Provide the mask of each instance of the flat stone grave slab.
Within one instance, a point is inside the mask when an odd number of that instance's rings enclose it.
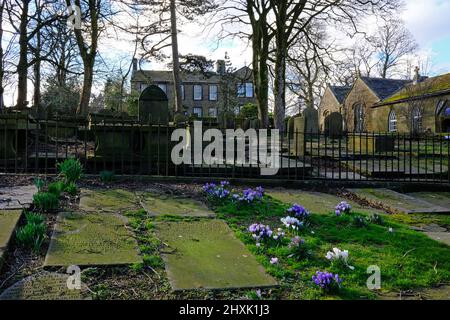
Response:
[[[425,232],[426,235],[432,239],[437,241],[448,245],[449,247],[450,245],[450,232]]]
[[[305,207],[309,212],[319,214],[335,213],[335,208],[340,202],[347,201],[352,207],[354,212],[369,214],[379,214],[383,213],[382,211],[361,206],[353,202],[331,194],[298,190],[267,190],[266,194],[278,200],[287,204],[294,204],[296,203]]]
[[[7,249],[9,242],[13,236],[17,225],[22,213],[22,210],[0,210],[0,269],[3,261],[3,256]]]
[[[0,300],[82,300],[82,294],[85,290],[82,285],[82,290],[70,290],[67,285],[69,275],[55,273],[43,272],[24,279],[18,282],[7,289],[0,295]]]
[[[128,210],[133,210],[139,208],[139,203],[134,193],[129,191],[119,189],[109,190],[93,190],[83,189],[81,192],[80,204],[79,205],[80,209],[85,212],[106,212],[119,213],[124,212]]]
[[[166,222],[158,224],[157,229],[161,240],[168,245],[167,253],[162,255],[166,263],[166,270],[173,289],[177,291],[195,289],[226,289],[249,288],[259,288],[277,286],[276,282],[271,276],[267,275],[264,269],[242,243],[235,236],[233,232],[223,220],[203,220],[196,222]]]
[[[418,199],[426,201],[433,204],[433,205],[440,206],[446,208],[450,210],[450,192],[416,192],[414,193],[408,193],[408,195]]]
[[[140,196],[142,200],[141,204],[148,214],[155,216],[170,215],[192,217],[214,217],[215,215],[205,204],[199,201],[186,197],[174,196],[152,193],[142,193]]]
[[[416,213],[435,213],[446,214],[450,213],[450,209],[449,209],[432,204],[423,200],[417,199],[408,195],[400,193],[384,188],[378,189],[347,189],[360,198],[372,203],[379,204],[388,209],[396,213],[403,213],[407,214]]]
[[[21,209],[29,207],[33,201],[33,196],[38,190],[33,184],[28,186],[22,186],[14,187],[0,188],[0,210],[9,209]]]
[[[143,262],[139,254],[136,241],[126,227],[126,219],[120,216],[114,214],[100,213],[90,213],[86,214],[78,213],[61,213],[59,215],[46,257],[44,264],[45,267],[59,266],[68,266],[72,265],[83,266],[124,265]]]

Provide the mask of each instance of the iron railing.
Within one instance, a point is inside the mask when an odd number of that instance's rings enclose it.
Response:
[[[174,177],[179,176],[196,177],[254,178],[298,180],[369,181],[421,182],[430,183],[450,183],[449,163],[450,155],[450,142],[445,135],[428,134],[418,135],[395,133],[346,133],[341,135],[331,136],[324,133],[281,132],[278,148],[280,152],[280,168],[274,176],[261,176],[260,145],[256,146],[257,163],[239,163],[239,152],[235,152],[231,159],[226,159],[226,143],[231,143],[225,139],[222,146],[225,163],[193,163],[175,164],[171,157],[172,150],[179,142],[170,141],[174,130],[188,127],[193,129],[192,124],[168,125],[153,125],[150,118],[148,124],[123,118],[109,119],[93,116],[89,120],[64,118],[38,119],[16,114],[0,115],[0,174],[56,174],[56,164],[68,158],[76,158],[80,160],[88,174],[98,174],[103,171],[111,171],[118,175],[137,175]],[[221,129],[212,123],[203,124],[202,133],[211,128],[219,129],[224,137],[227,133],[226,129]],[[192,159],[211,142],[203,142],[202,149],[188,148]],[[249,139],[245,138],[244,144],[248,161]],[[258,140],[263,131],[255,130]],[[233,138],[232,143],[236,147],[239,140]],[[276,149],[269,146],[268,154]]]

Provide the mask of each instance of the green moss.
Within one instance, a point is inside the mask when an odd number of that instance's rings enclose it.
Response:
[[[135,209],[139,207],[138,201],[134,194],[134,193],[124,190],[100,190],[96,191],[90,190],[82,190],[82,193],[80,201],[80,209],[87,212],[95,212],[102,211],[106,212],[119,213]]]
[[[69,213],[61,213],[58,217],[58,221],[56,227],[45,261],[45,266],[62,266],[77,265],[81,266],[94,265],[120,265],[141,262],[142,258],[138,255],[137,244],[128,231],[125,226],[126,222],[119,216],[112,214],[107,214],[93,213],[89,214]]]
[[[155,216],[167,215],[178,216],[203,217],[209,217],[214,216],[214,212],[212,212],[202,203],[193,199],[182,197],[170,196],[147,193],[141,195],[143,200],[142,202],[144,207],[149,214]]]

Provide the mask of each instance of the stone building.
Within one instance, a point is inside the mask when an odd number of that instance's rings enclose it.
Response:
[[[320,131],[324,132],[330,130],[327,127],[327,120],[331,120],[332,114],[342,114],[342,111],[344,100],[351,88],[346,86],[334,86],[328,85],[321,100],[319,107],[319,125]]]
[[[450,130],[449,126],[450,73],[431,78],[421,77],[417,68],[414,80],[387,79],[364,77],[359,77],[351,88],[328,86],[320,105],[320,126],[322,131],[326,131],[327,121],[331,114],[340,113],[343,119],[345,132],[390,132],[413,133],[431,132],[435,133],[446,132]]]
[[[188,117],[194,115],[200,118],[218,118],[221,112],[230,111],[239,112],[241,107],[249,103],[256,103],[254,90],[252,69],[244,67],[230,74],[225,71],[225,61],[217,61],[217,71],[206,74],[200,73],[190,73],[182,72],[181,76],[182,82],[181,90],[183,102],[184,112]],[[174,88],[172,71],[140,70],[137,69],[137,63],[134,64],[131,82],[132,89],[140,93],[151,85],[156,85],[162,89],[167,95],[169,102],[169,111],[173,113],[175,106]]]
[[[373,105],[371,111],[374,131],[387,132],[399,132],[404,133],[408,132],[419,133],[423,132],[446,133],[450,133],[450,73],[410,83],[400,90],[384,100]]]

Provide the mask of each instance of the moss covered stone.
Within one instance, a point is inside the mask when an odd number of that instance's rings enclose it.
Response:
[[[204,203],[187,197],[180,197],[151,193],[144,193],[141,195],[142,199],[142,204],[147,213],[153,216],[171,215],[193,217],[214,217],[214,212],[210,211]]]
[[[318,214],[327,214],[335,211],[335,207],[341,202],[347,200],[334,195],[323,193],[298,190],[271,190],[267,192],[267,194],[277,200],[291,205],[296,203],[305,207],[310,212]],[[353,202],[346,201],[351,204],[354,212],[371,214],[376,213],[381,213],[381,211],[370,208],[363,207]]]
[[[86,290],[82,286],[82,290],[69,290],[67,286],[68,275],[47,272],[43,272],[24,279],[20,281],[4,291],[0,296],[0,300],[81,300],[83,294]]]
[[[167,252],[164,256],[166,267],[171,284],[174,290],[207,289],[256,288],[275,286],[276,282],[273,278],[266,274],[263,268],[256,259],[234,235],[232,231],[225,222],[218,220],[204,220],[196,222],[166,222],[158,224],[157,231],[162,241],[168,245]]]
[[[105,212],[120,213],[125,211],[139,208],[139,202],[136,197],[134,193],[124,190],[91,190],[83,189],[81,194],[80,203],[80,210],[87,212]]]
[[[0,188],[0,210],[7,209],[7,210],[27,208],[33,201],[33,195],[37,192],[37,188],[33,185],[28,186],[8,187],[4,188]]]
[[[136,241],[127,229],[125,218],[114,214],[100,213],[92,213],[88,214],[76,213],[61,213],[58,218],[44,264],[46,266],[65,266],[76,265],[81,266],[104,265],[123,265],[143,262],[139,254]]]
[[[14,233],[14,231],[21,216],[22,212],[21,210],[12,210],[14,211],[6,210],[1,210],[0,213],[0,270],[1,268],[4,254],[7,250],[8,244]]]
[[[400,193],[384,188],[378,189],[349,189],[349,191],[356,195],[359,198],[375,204],[380,205],[395,213],[402,213],[406,214],[417,213],[438,213],[445,214],[450,213],[450,210],[439,206],[437,206],[423,200],[417,199],[408,195]]]
[[[434,205],[439,206],[450,209],[450,192],[418,192],[416,193],[411,193],[407,194],[415,198],[426,201],[433,204]]]

